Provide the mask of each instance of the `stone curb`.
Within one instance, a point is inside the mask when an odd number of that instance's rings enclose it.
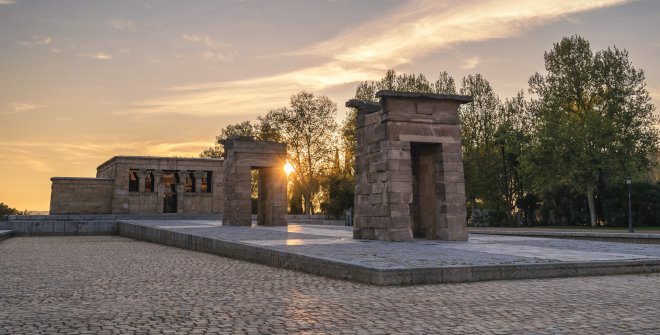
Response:
[[[538,237],[543,237],[565,239],[571,239],[588,240],[610,242],[634,243],[639,244],[660,244],[660,234],[626,233],[609,233],[587,232],[565,232],[543,231],[508,231],[486,230],[469,230],[470,234],[502,235],[511,236]]]
[[[251,262],[338,279],[365,283],[379,286],[454,283],[494,280],[535,279],[544,278],[660,272],[660,260],[601,261],[589,262],[570,262],[516,265],[470,266],[448,266],[444,267],[385,269],[374,267],[369,267],[318,257],[314,257],[237,242],[217,239],[186,233],[138,225],[120,221],[118,225],[118,231],[120,236],[196,251],[208,253]]]
[[[35,221],[10,221],[0,222],[0,229],[4,229],[11,230],[16,237],[33,236],[67,236],[112,235],[117,235],[117,222],[112,220],[86,220],[66,221],[44,220],[39,220]]]

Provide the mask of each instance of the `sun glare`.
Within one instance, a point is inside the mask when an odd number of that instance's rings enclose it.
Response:
[[[286,164],[284,166],[284,170],[287,176],[287,177],[294,171],[294,167],[288,162],[286,162]]]

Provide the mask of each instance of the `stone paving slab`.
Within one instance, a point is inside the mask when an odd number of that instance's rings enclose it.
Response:
[[[525,237],[521,236],[473,235],[465,242],[453,242],[426,240],[417,240],[410,242],[387,242],[352,239],[351,228],[334,226],[290,225],[286,227],[235,227],[223,226],[219,220],[160,221],[156,220],[122,220],[119,224],[119,234],[123,236],[241,259],[335,278],[352,280],[380,285],[394,285],[510,279],[558,277],[569,276],[660,272],[660,248],[656,245]]]

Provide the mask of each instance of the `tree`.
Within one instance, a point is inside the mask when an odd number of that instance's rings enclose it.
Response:
[[[222,129],[219,135],[216,136],[216,141],[213,147],[209,147],[200,153],[200,157],[205,158],[222,158],[224,152],[224,148],[219,142],[228,138],[236,136],[247,136],[254,137],[257,135],[257,131],[254,125],[249,121],[245,121],[240,123],[235,124],[231,124]]]
[[[528,149],[531,136],[530,110],[521,90],[514,98],[508,99],[502,104],[495,137],[500,151],[502,170],[501,181],[501,191],[507,205],[506,211],[510,224],[513,219],[512,213],[517,212],[518,216],[515,221],[516,225],[521,223],[530,224],[534,221],[533,211],[537,208],[537,198],[527,181],[528,177],[521,164],[522,160]]]
[[[532,103],[535,127],[533,145],[528,161],[535,171],[536,185],[547,189],[554,186],[568,184],[587,197],[590,225],[596,226],[596,210],[594,194],[599,184],[606,184],[609,179],[622,180],[625,175],[641,176],[648,172],[650,165],[649,156],[658,150],[658,131],[654,127],[658,120],[653,116],[654,107],[651,103],[645,82],[644,72],[634,68],[629,60],[627,51],[609,47],[594,54],[588,41],[579,36],[572,36],[563,39],[544,54],[546,75],[535,73],[529,80],[530,92],[538,97]]]
[[[466,191],[466,197],[472,210],[478,207],[495,210],[504,210],[502,195],[501,176],[502,166],[499,153],[501,141],[498,137],[498,126],[500,122],[500,101],[488,81],[480,74],[465,76],[461,82],[460,94],[473,96],[473,103],[462,105],[459,109],[459,117],[461,121],[461,138],[463,150],[463,155]]]
[[[322,186],[325,192],[326,197],[325,201],[321,203],[321,208],[328,218],[340,219],[346,210],[353,207],[355,182],[352,168],[342,167],[339,157],[338,149],[335,153],[335,160],[329,171],[325,176],[322,182]]]
[[[359,84],[356,88],[355,99],[377,101],[376,93],[381,90],[389,90],[411,92],[418,92],[442,94],[456,94],[455,82],[451,76],[446,71],[440,72],[437,80],[433,83],[429,82],[423,74],[397,74],[395,70],[390,69],[380,81],[370,82],[365,81]]]
[[[12,215],[30,215],[31,211],[25,210],[21,211],[14,208],[10,207],[4,203],[0,203],[0,218],[1,216]]]
[[[335,118],[337,111],[337,105],[325,96],[316,97],[310,92],[303,91],[291,96],[290,107],[285,107],[271,111],[263,117],[260,117],[257,127],[265,138],[278,140],[287,144],[288,159],[295,169],[291,176],[296,193],[301,194],[304,201],[306,214],[314,214],[313,205],[326,169],[332,162],[336,132],[338,128]]]

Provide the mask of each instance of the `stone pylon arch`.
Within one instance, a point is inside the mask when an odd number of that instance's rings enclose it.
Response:
[[[286,161],[286,144],[282,143],[255,140],[251,137],[233,137],[221,142],[224,146],[224,187],[225,193],[223,225],[234,226],[251,226],[252,222],[251,177],[252,170],[258,170],[259,178],[259,192],[257,224],[272,226],[286,226],[287,202],[286,190],[287,180],[284,168]]]
[[[374,239],[392,241],[409,241],[416,237],[445,240],[468,240],[466,221],[465,192],[458,107],[473,100],[470,96],[432,94],[428,93],[387,91],[381,91],[377,93],[380,103],[350,99],[345,106],[357,108],[357,134],[354,239]]]

